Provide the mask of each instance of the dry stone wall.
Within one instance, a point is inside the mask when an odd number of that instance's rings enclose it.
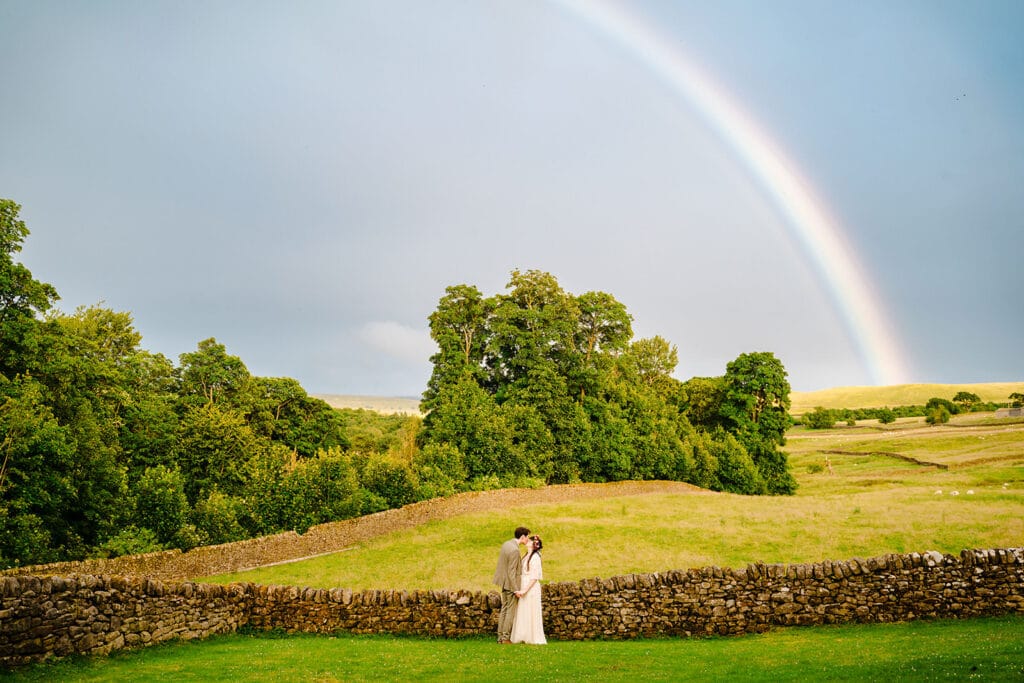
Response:
[[[548,584],[543,586],[545,630],[549,638],[558,640],[613,639],[659,636],[733,635],[764,631],[775,626],[904,621],[925,618],[962,618],[1024,612],[1024,548],[963,551],[959,557],[932,552],[794,565],[753,565],[739,569],[706,568]],[[247,584],[215,585],[108,576],[0,576],[0,663],[8,667],[72,653],[101,654],[176,638],[192,639],[235,630],[244,625],[257,630],[321,633],[336,632],[414,634],[444,638],[494,633],[500,602],[497,593],[454,591],[350,591]]]

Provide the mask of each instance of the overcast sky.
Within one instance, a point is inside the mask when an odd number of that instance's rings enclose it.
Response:
[[[61,294],[61,310],[97,303],[132,314],[146,348],[174,359],[213,336],[257,375],[295,377],[311,393],[419,396],[430,374],[428,318],[448,285],[473,284],[487,296],[504,292],[512,269],[549,271],[573,294],[608,291],[631,311],[636,337],[660,335],[679,347],[678,378],[719,375],[740,352],[771,351],[784,362],[795,390],[898,381],[955,383],[1024,380],[1024,303],[1020,265],[1024,256],[1024,4],[1016,0],[634,2],[577,7],[559,2],[462,0],[68,2],[0,0],[0,196],[18,201],[31,234],[18,258]],[[879,374],[864,357],[862,336],[829,289],[829,264],[802,242],[744,153],[643,55],[643,43],[592,21],[595,7],[629,19],[706,77],[781,150],[834,218],[903,357],[902,373]]]

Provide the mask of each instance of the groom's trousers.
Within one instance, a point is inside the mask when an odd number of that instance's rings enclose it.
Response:
[[[514,591],[502,589],[501,594],[501,605],[498,623],[498,642],[506,641],[510,640],[512,630],[515,617],[518,600]]]

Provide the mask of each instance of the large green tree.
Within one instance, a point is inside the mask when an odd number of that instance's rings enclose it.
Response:
[[[738,440],[743,444],[753,460],[765,482],[768,492],[774,494],[792,494],[796,488],[796,483],[788,467],[787,458],[781,448],[785,443],[785,433],[791,425],[790,409],[790,387],[785,369],[781,362],[770,352],[743,353],[727,365],[724,383],[723,415],[731,424]]]

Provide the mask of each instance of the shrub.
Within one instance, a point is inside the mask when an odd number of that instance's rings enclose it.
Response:
[[[829,429],[835,427],[836,416],[834,411],[818,406],[812,411],[804,416],[803,421],[809,429]]]
[[[96,554],[101,557],[117,557],[127,555],[133,555],[149,553],[165,549],[159,542],[155,533],[147,528],[142,528],[132,525],[123,529],[100,545]]]
[[[926,417],[926,423],[931,425],[948,423],[950,417],[950,413],[945,406],[939,405],[930,410],[930,411]]]
[[[135,497],[135,520],[139,526],[152,530],[161,544],[174,545],[176,535],[186,521],[189,508],[184,488],[184,478],[178,469],[169,469],[162,464],[146,469],[136,486]]]
[[[894,411],[887,407],[879,409],[877,413],[879,422],[882,424],[890,424],[896,421],[896,415]]]

